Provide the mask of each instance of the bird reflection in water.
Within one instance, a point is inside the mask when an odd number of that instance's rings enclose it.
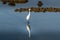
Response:
[[[31,31],[30,24],[27,24],[26,27],[29,34],[29,39],[31,36]]]

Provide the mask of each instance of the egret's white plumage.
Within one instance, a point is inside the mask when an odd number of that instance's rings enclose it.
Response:
[[[27,24],[26,27],[29,34],[29,39],[31,35],[30,30],[31,29],[29,24]]]
[[[29,9],[29,13],[26,18],[27,21],[31,20],[30,19],[30,10],[32,9]]]

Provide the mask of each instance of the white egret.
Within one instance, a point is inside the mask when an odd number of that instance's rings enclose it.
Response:
[[[30,33],[31,29],[29,24],[27,24],[26,27],[29,34],[29,39],[31,36],[31,31]]]
[[[26,18],[26,19],[28,22],[29,24],[30,16],[30,10],[32,9],[29,9],[29,13]]]

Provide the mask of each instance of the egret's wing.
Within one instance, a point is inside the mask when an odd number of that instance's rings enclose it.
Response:
[[[26,20],[29,20],[30,19],[30,15],[29,13],[26,17]]]
[[[29,15],[27,15],[26,18],[26,20],[29,20]]]

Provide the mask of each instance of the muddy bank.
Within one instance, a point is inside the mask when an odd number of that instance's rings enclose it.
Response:
[[[31,12],[60,12],[60,8],[51,8],[53,7],[47,8],[39,8],[31,7],[30,10],[31,8]],[[29,8],[18,8],[20,9],[15,9],[15,12],[23,12],[27,11],[27,13]]]
[[[2,2],[4,4],[8,3],[8,5],[15,6],[16,3],[21,3],[19,4],[23,3],[24,4],[28,2],[28,0],[0,0],[0,2]]]
[[[29,1],[27,0],[0,0],[0,2],[8,2],[11,3],[9,2],[18,3],[25,3]]]

